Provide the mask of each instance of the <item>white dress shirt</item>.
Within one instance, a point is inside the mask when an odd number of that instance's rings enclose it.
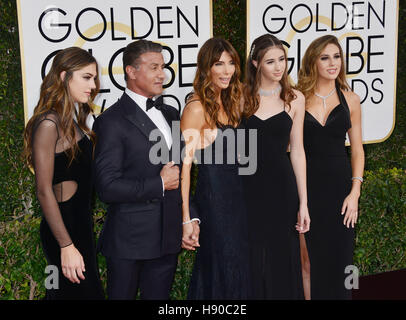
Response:
[[[162,113],[162,112],[154,107],[146,111],[146,104],[147,98],[134,92],[127,88],[126,87],[125,93],[140,107],[156,126],[160,130],[164,137],[169,150],[170,150],[173,142],[172,137],[171,131],[170,127]]]
[[[163,134],[169,150],[170,150],[173,142],[171,131],[171,129],[161,111],[155,108],[151,108],[147,112],[146,107],[147,98],[132,91],[126,87],[125,92],[145,113]],[[193,221],[197,221],[200,225],[200,219],[195,218],[185,223],[189,223]],[[164,191],[164,182],[161,176],[163,188]]]
[[[169,125],[163,115],[161,111],[156,109],[157,108],[152,108],[147,111],[146,108],[146,103],[148,98],[138,94],[132,91],[126,87],[125,92],[145,113],[161,132],[164,136],[167,146],[170,151],[173,142],[171,132]],[[161,178],[162,181],[163,195],[165,190],[164,185],[164,181],[162,177]]]

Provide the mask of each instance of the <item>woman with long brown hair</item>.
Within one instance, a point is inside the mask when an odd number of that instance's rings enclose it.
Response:
[[[287,57],[282,42],[273,35],[264,34],[253,41],[248,59],[244,92],[244,125],[247,130],[257,130],[257,171],[252,175],[246,175],[243,180],[248,216],[248,226],[252,288],[252,298],[257,299],[303,299],[303,293],[301,277],[299,234],[309,231],[310,221],[307,206],[306,179],[306,165],[303,142],[304,97],[299,91],[292,89],[288,79],[287,68]],[[287,153],[290,144],[290,159]]]
[[[94,243],[92,214],[90,208],[92,185],[91,168],[92,146],[95,141],[95,135],[88,127],[86,122],[91,110],[92,101],[98,93],[99,84],[96,60],[85,50],[76,47],[72,47],[60,51],[54,58],[50,71],[45,77],[40,89],[40,97],[34,112],[25,129],[24,138],[26,163],[35,170],[36,192],[43,214],[40,229],[41,242],[48,264],[58,268],[58,277],[51,286],[47,287],[46,299],[103,299],[104,295],[99,277]]]
[[[186,142],[186,153],[183,164],[181,176],[183,223],[183,247],[190,250],[198,247],[188,295],[188,299],[248,299],[248,272],[245,205],[243,201],[242,182],[238,173],[238,157],[236,153],[236,134],[241,115],[240,108],[241,90],[239,60],[238,54],[228,41],[218,38],[211,38],[205,42],[198,53],[196,74],[193,85],[194,91],[185,108],[181,120],[181,130]],[[201,221],[200,238],[188,243],[189,237],[198,226],[196,222],[191,222],[189,201],[191,164],[194,156],[199,164],[194,200]]]
[[[306,97],[306,111],[304,123],[304,145],[306,153],[307,165],[308,205],[312,221],[312,229],[301,239],[304,285],[307,299],[351,299],[351,288],[345,288],[346,267],[353,264],[354,227],[358,217],[358,203],[364,166],[364,153],[362,143],[361,116],[360,97],[350,90],[346,80],[343,51],[337,38],[331,34],[315,39],[306,50],[299,73],[297,87]],[[347,132],[351,145],[351,164],[348,158],[345,143]]]

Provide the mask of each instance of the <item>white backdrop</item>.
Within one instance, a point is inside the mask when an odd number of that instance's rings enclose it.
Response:
[[[295,84],[297,80],[297,72],[301,62],[301,58],[310,42],[316,38],[328,34],[334,34],[339,39],[344,51],[347,68],[347,75],[350,86],[361,98],[362,112],[363,142],[368,143],[381,142],[387,139],[393,131],[395,122],[397,52],[398,18],[398,0],[377,0],[361,1],[343,0],[339,1],[329,0],[318,1],[314,0],[301,1],[297,0],[276,1],[272,0],[247,0],[247,51],[254,39],[263,34],[270,33],[286,42],[288,49],[290,75]]]
[[[198,50],[205,41],[212,36],[212,17],[211,0],[119,0],[68,0],[17,0],[18,10],[25,116],[26,123],[31,116],[39,97],[39,90],[43,75],[48,72],[56,51],[72,46],[77,46],[90,51],[99,63],[99,71],[102,90],[95,101],[96,105],[96,114],[112,105],[121,95],[125,84],[122,66],[122,51],[128,43],[143,38],[161,43],[164,47],[164,59],[167,64],[166,75],[165,102],[179,109],[183,108],[185,95],[191,91]]]

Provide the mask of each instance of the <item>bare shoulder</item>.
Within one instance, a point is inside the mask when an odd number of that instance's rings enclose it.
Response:
[[[191,99],[191,100],[184,108],[182,117],[185,116],[197,117],[201,116],[204,117],[204,109],[202,104],[198,98],[195,98],[194,95]]]
[[[305,98],[302,92],[296,89],[292,89],[295,95],[296,95],[296,99],[294,100],[300,100],[304,101]]]
[[[296,97],[293,101],[292,99],[291,106],[295,109],[304,109],[305,105],[305,98],[304,96],[299,90],[293,89],[293,91]]]
[[[350,91],[343,91],[344,96],[346,101],[347,101],[348,107],[350,110],[351,116],[355,110],[356,114],[357,113],[361,112],[361,100],[359,96],[355,92],[348,90]]]
[[[203,127],[205,123],[205,112],[202,103],[197,99],[192,99],[185,107],[182,114],[181,119],[181,126],[186,127],[192,127],[197,129]]]
[[[350,91],[343,91],[343,93],[348,104],[351,105],[359,105],[360,103],[360,98],[358,94],[354,93],[355,92],[348,90]]]

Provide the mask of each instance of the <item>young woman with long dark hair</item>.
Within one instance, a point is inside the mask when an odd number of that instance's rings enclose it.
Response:
[[[182,166],[181,181],[183,205],[184,238],[193,233],[193,228],[199,228],[196,222],[191,222],[189,201],[190,183],[190,173],[192,160],[195,156],[199,163],[194,202],[201,218],[200,236],[191,246],[183,241],[184,248],[191,249],[200,245],[197,253],[187,299],[247,299],[249,294],[246,227],[246,214],[243,199],[241,178],[238,173],[237,153],[230,143],[235,146],[236,131],[241,119],[240,101],[242,96],[238,54],[228,41],[218,38],[210,38],[200,49],[197,61],[197,69],[194,81],[194,93],[186,105],[181,120],[181,129],[186,142],[186,155]],[[223,161],[217,160],[220,155]]]
[[[91,111],[92,101],[99,91],[99,84],[96,60],[85,50],[76,47],[72,47],[60,51],[54,58],[52,65],[41,86],[39,99],[33,115],[27,124],[24,135],[26,162],[35,170],[36,192],[43,214],[40,228],[41,242],[48,264],[58,267],[58,283],[47,289],[46,299],[103,299],[104,295],[98,273],[93,232],[93,223],[90,205],[92,188],[91,161],[95,135],[87,126],[86,121]]]
[[[309,231],[310,221],[307,205],[306,180],[306,165],[303,143],[304,96],[298,91],[293,89],[289,83],[287,71],[287,56],[281,41],[271,34],[264,34],[253,41],[247,63],[246,79],[244,83],[244,125],[247,130],[257,130],[257,169],[254,175],[244,175],[244,189],[248,214],[248,224],[252,286],[252,298],[257,299],[301,299],[303,295],[300,261],[299,232],[303,233]],[[290,158],[287,152],[290,144]]]

